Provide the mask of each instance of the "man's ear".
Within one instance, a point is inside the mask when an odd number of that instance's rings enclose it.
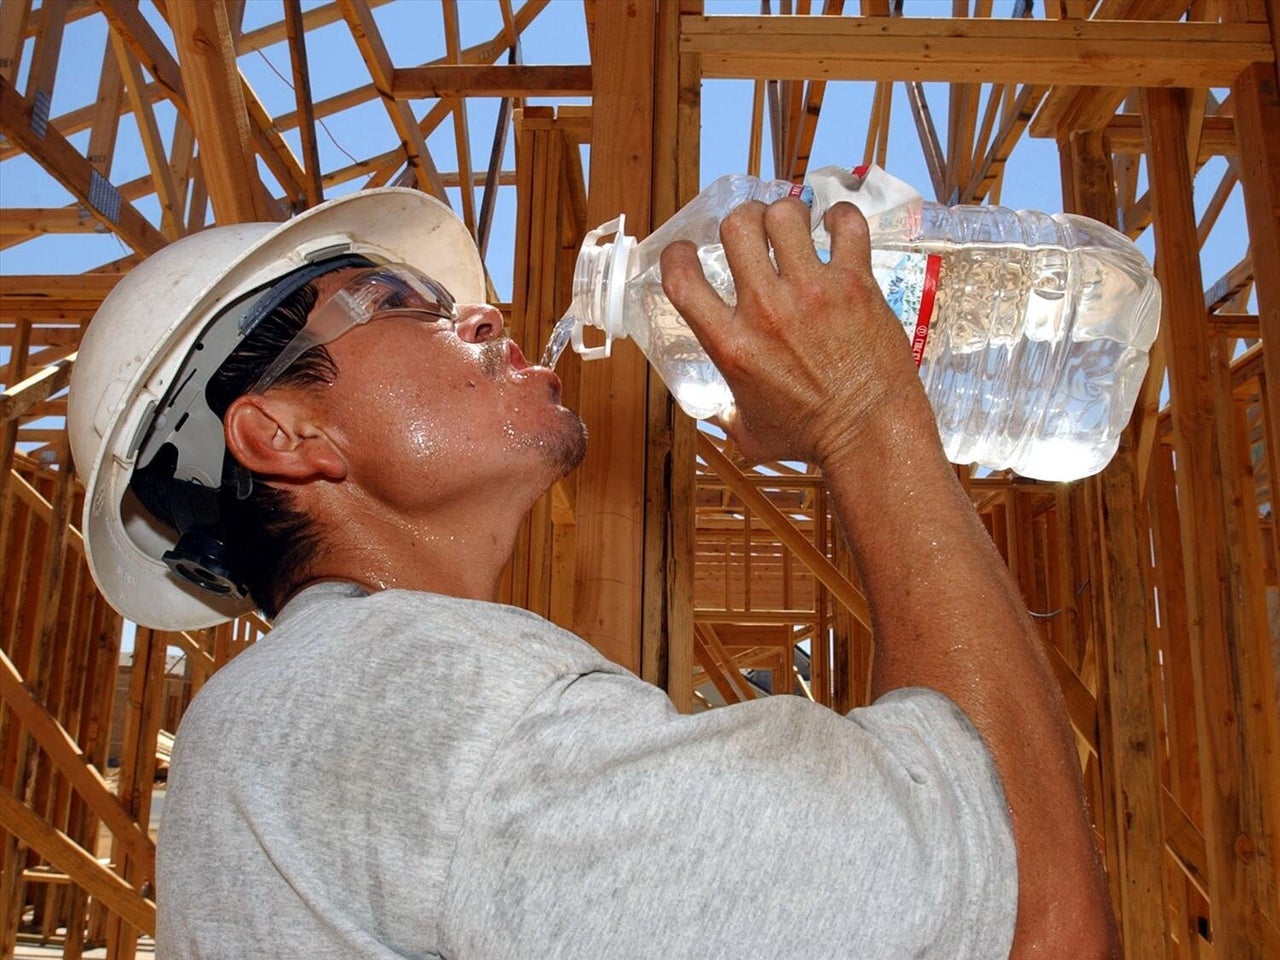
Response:
[[[239,463],[252,472],[268,477],[299,481],[321,478],[340,481],[347,473],[346,461],[324,431],[310,419],[305,406],[280,395],[245,394],[233,401],[224,415],[224,436],[228,450]]]

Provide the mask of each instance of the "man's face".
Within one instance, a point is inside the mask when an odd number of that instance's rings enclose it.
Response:
[[[333,384],[318,391],[332,440],[342,448],[352,478],[385,507],[414,514],[482,496],[532,502],[552,483],[573,469],[585,455],[586,431],[578,415],[560,404],[560,381],[549,369],[530,365],[514,342],[502,335],[500,312],[487,305],[460,305],[456,320],[442,320],[421,313],[386,311],[327,345],[340,373]],[[342,272],[322,281],[317,307],[343,283]]]

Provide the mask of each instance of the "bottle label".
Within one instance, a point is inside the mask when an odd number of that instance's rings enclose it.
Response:
[[[913,358],[918,367],[921,363],[933,316],[941,259],[940,255],[886,250],[872,250],[872,266],[873,274],[890,307],[901,322],[911,344]]]

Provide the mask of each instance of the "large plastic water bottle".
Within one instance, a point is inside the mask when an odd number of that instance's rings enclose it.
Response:
[[[1099,472],[1113,456],[1139,392],[1158,325],[1161,294],[1145,257],[1127,238],[1103,224],[1076,215],[930,203],[875,167],[857,174],[828,167],[813,173],[803,195],[812,206],[815,243],[822,251],[828,243],[821,216],[832,203],[847,198],[869,213],[875,278],[903,325],[950,459],[1046,480],[1072,480]],[[553,362],[568,339],[587,360],[607,355],[613,338],[630,336],[657,370],[681,407],[696,419],[715,416],[733,403],[730,390],[662,289],[658,256],[672,240],[694,241],[707,279],[728,303],[735,302],[732,279],[718,238],[719,223],[732,208],[749,199],[769,202],[801,191],[789,182],[730,175],[717,180],[641,244],[626,235],[622,217],[587,235],[576,267],[572,307],[558,326],[545,358]],[[587,347],[582,330],[590,324],[606,333],[603,346]]]

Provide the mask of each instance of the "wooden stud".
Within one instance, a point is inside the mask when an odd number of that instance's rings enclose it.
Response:
[[[1116,787],[1108,793],[1117,805],[1113,821],[1119,855],[1120,921],[1126,950],[1141,956],[1159,956],[1165,952],[1167,937],[1163,881],[1164,871],[1161,779],[1157,752],[1158,740],[1153,671],[1155,644],[1147,609],[1151,594],[1146,575],[1148,564],[1142,548],[1146,530],[1131,433],[1126,432],[1112,461],[1098,478],[1099,528],[1106,531],[1101,583],[1107,682],[1107,720],[1102,743],[1108,762],[1102,769],[1104,780],[1113,776]],[[1111,165],[1100,133],[1077,133],[1061,148],[1069,154],[1074,210],[1104,222],[1115,220],[1115,209]]]
[[[0,7],[0,78],[12,84],[17,76],[28,19],[31,7],[31,0],[12,0]]]
[[[141,825],[149,819],[156,761],[155,748],[159,728],[160,710],[167,642],[163,633],[139,626],[136,633],[125,732],[125,739],[119,775],[118,795],[121,802]],[[112,914],[107,923],[108,954],[123,960],[133,960],[136,950],[138,929],[120,922],[119,914]],[[112,858],[125,880],[135,889],[154,882],[154,876],[146,872],[146,865],[129,857],[126,849],[117,839],[112,846]]]
[[[925,95],[923,84],[918,81],[910,81],[905,84],[917,132],[929,171],[935,197],[939,202],[946,203],[950,202],[948,187],[949,176],[946,167],[946,163]]]
[[[1165,327],[1161,334],[1170,345],[1169,364],[1183,552],[1186,559],[1186,602],[1191,630],[1203,777],[1204,827],[1215,906],[1214,942],[1233,957],[1264,957],[1261,920],[1274,910],[1276,882],[1272,858],[1274,799],[1268,801],[1270,752],[1266,749],[1267,707],[1257,700],[1257,680],[1267,661],[1258,662],[1264,632],[1243,592],[1241,566],[1248,563],[1238,531],[1237,456],[1228,413],[1231,403],[1224,358],[1214,339],[1208,337],[1200,313],[1200,272],[1194,244],[1195,230],[1184,132],[1188,118],[1186,96],[1177,90],[1147,90],[1145,111],[1153,185],[1158,266],[1165,289]]]
[[[455,146],[458,169],[462,181],[460,191],[463,221],[474,237],[476,233],[476,224],[474,190],[471,170],[470,137],[467,119],[466,97],[446,97],[454,122]],[[446,58],[457,65],[461,65],[461,59],[457,0],[442,0],[442,11],[446,49]]]
[[[290,55],[294,91],[300,120],[298,127],[302,145],[304,168],[302,184],[307,205],[313,206],[323,201],[323,190],[320,179],[322,174],[319,158],[315,126],[315,114],[310,85],[310,79],[305,38],[305,16],[302,11],[300,0],[283,0],[285,25]]]
[[[1280,283],[1276,275],[1280,270],[1280,147],[1280,88],[1275,64],[1252,64],[1241,74],[1232,89],[1237,136],[1240,144],[1237,170],[1243,190],[1258,304],[1266,374],[1269,383],[1280,384]],[[1264,394],[1271,422],[1280,422],[1280,391],[1274,389]],[[1271,478],[1280,477],[1280,449],[1273,445],[1267,448]],[[1263,13],[1270,16],[1273,36],[1280,31],[1280,14],[1269,6]]]
[[[698,433],[698,453],[747,505],[760,514],[773,531],[853,615],[862,623],[870,625],[870,616],[865,597],[831,562],[817,547],[795,528],[793,524],[772,504],[759,494],[743,474],[712,442],[705,433]]]
[[[53,93],[68,5],[67,0],[51,0],[42,4],[36,14],[38,25],[25,94],[26,100],[35,102],[42,98],[46,115]]]
[[[161,206],[161,229],[167,239],[174,240],[183,233],[183,208],[151,103],[142,93],[145,84],[140,67],[127,46],[116,33],[109,33],[108,41],[115,55],[118,71],[123,80],[134,115],[138,132]]]
[[[216,221],[223,224],[274,219],[260,179],[242,83],[237,66],[226,4],[221,0],[202,3],[170,3],[168,9],[184,87],[200,149],[202,173],[210,187]]]
[[[45,707],[25,683],[10,659],[0,650],[0,696],[26,729],[61,769],[97,816],[102,819],[119,839],[126,850],[150,871],[154,870],[154,845],[111,793],[105,780],[71,735]]]
[[[635,346],[624,341],[616,343],[608,363],[586,363],[582,367],[580,412],[595,437],[578,472],[577,541],[574,630],[616,662],[639,669],[643,573],[645,445],[648,366]],[[587,221],[597,224],[625,212],[629,233],[646,235],[650,226],[654,100],[653,75],[657,4],[650,0],[598,6],[594,33],[596,62],[610,63],[615,69],[593,72],[592,151]]]

